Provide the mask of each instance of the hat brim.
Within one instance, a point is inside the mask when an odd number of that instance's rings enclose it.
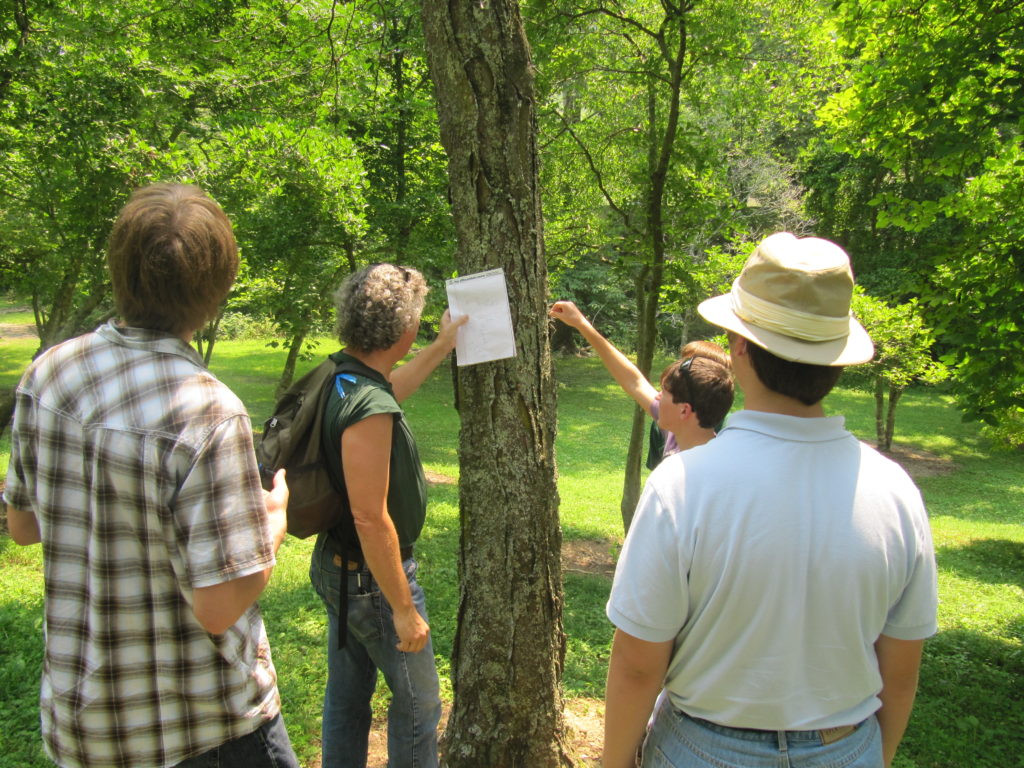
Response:
[[[805,341],[755,326],[743,320],[733,312],[730,294],[726,294],[705,300],[698,307],[698,312],[710,323],[734,332],[781,358],[789,361],[828,366],[840,366],[853,365],[868,362],[874,355],[874,346],[864,327],[851,316],[849,333],[845,338],[822,342]]]

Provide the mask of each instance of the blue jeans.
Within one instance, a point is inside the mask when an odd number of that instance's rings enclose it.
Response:
[[[278,714],[252,733],[226,742],[202,754],[179,763],[175,768],[299,768],[299,764],[292,748],[282,717]]]
[[[434,768],[438,767],[437,728],[441,712],[438,678],[431,641],[418,654],[398,651],[391,609],[369,571],[364,569],[346,572],[348,595],[348,622],[345,648],[338,649],[339,588],[341,571],[321,535],[313,554],[309,575],[314,587],[324,602],[328,616],[328,675],[324,699],[322,729],[322,768],[365,768],[371,719],[370,701],[375,689],[378,669],[382,672],[393,696],[388,709],[388,768]],[[411,558],[403,563],[415,606],[423,618],[427,618],[424,594],[415,577],[418,564]]]
[[[880,728],[874,715],[861,723],[852,734],[828,744],[824,744],[819,731],[756,731],[728,728],[701,720],[696,720],[677,710],[666,700],[656,714],[655,723],[644,742],[642,768],[882,768],[883,762]]]

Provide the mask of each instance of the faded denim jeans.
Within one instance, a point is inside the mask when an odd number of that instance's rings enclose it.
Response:
[[[324,602],[328,616],[328,675],[324,699],[322,730],[322,768],[365,768],[371,719],[370,701],[376,686],[378,669],[383,674],[392,694],[388,712],[388,768],[434,768],[438,767],[437,728],[441,712],[438,678],[431,641],[418,653],[398,652],[391,608],[367,569],[347,572],[348,618],[346,646],[338,649],[338,623],[340,570],[321,536],[311,560],[310,576],[314,587]],[[415,577],[418,564],[410,557],[403,565],[417,611],[427,619],[424,594]]]
[[[845,737],[827,744],[823,742],[820,731],[754,731],[730,728],[691,718],[673,707],[667,699],[656,713],[654,725],[647,737],[643,750],[643,768],[882,768],[883,760],[880,728],[875,717],[871,716]]]

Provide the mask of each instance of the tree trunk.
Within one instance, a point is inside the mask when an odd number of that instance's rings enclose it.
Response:
[[[665,4],[666,16],[657,38],[668,72],[667,113],[662,124],[657,107],[657,92],[664,82],[659,78],[651,78],[648,83],[648,161],[651,180],[645,202],[646,233],[650,247],[648,263],[642,268],[637,281],[638,332],[637,368],[649,379],[657,333],[656,321],[666,257],[664,215],[665,188],[678,129],[684,63],[687,50],[687,17],[690,7]],[[646,414],[637,406],[634,414],[627,457],[623,495],[620,506],[625,530],[629,528],[640,493],[641,462],[643,458]],[[675,48],[669,42],[675,39]]]
[[[208,367],[212,358],[213,351],[217,338],[219,330],[219,325],[224,314],[225,308],[226,307],[222,306],[216,317],[208,324],[208,335],[206,348],[203,357],[204,364]]]
[[[275,398],[280,398],[293,382],[296,364],[299,355],[306,336],[306,331],[303,330],[292,335],[289,344],[288,353],[282,373],[275,392]]]
[[[876,446],[879,450],[884,451],[888,450],[885,441],[885,419],[884,421],[886,383],[882,376],[878,375],[875,380],[875,390],[874,394],[875,408]]]
[[[395,127],[395,145],[392,149],[392,158],[395,177],[395,209],[399,215],[398,223],[395,229],[393,249],[397,263],[404,263],[413,224],[413,220],[407,199],[408,180],[407,180],[406,157],[408,149],[408,129],[411,118],[411,110],[405,77],[405,61],[401,46],[404,41],[395,30],[395,50],[392,55],[391,66],[393,88],[397,105],[397,119]]]
[[[903,387],[889,386],[889,402],[886,416],[885,433],[885,451],[891,451],[894,429],[897,404],[903,392]]]
[[[574,329],[564,323],[558,322],[551,327],[550,343],[553,350],[569,354],[576,354],[579,350],[576,339],[577,335]]]
[[[504,267],[516,337],[516,357],[459,369],[456,394],[460,405],[460,597],[452,663],[454,704],[442,742],[443,763],[450,768],[553,768],[570,765],[560,686],[566,644],[562,628],[561,544],[554,459],[556,411],[546,312],[546,273],[539,192],[535,91],[530,53],[515,0],[463,3],[423,0],[423,17],[429,62],[437,99],[441,138],[448,155],[451,199],[457,236],[456,262],[461,274]]]
[[[2,437],[10,423],[13,416],[15,401],[16,385],[7,390],[0,390],[0,437]]]
[[[620,511],[622,518],[624,532],[628,532],[639,499],[642,468],[643,452],[647,442],[644,438],[647,433],[646,425],[648,414],[638,406],[634,406],[632,417],[629,446],[627,453],[622,498],[620,504]]]

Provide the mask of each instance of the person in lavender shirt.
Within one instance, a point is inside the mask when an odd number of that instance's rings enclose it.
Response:
[[[680,358],[666,368],[660,378],[660,391],[642,374],[638,368],[607,339],[599,333],[572,301],[556,301],[551,308],[548,315],[578,330],[596,352],[613,378],[627,394],[657,422],[665,437],[663,457],[709,442],[715,435],[717,429],[733,404],[734,390],[728,355],[719,345],[706,341],[691,341],[680,350]]]

